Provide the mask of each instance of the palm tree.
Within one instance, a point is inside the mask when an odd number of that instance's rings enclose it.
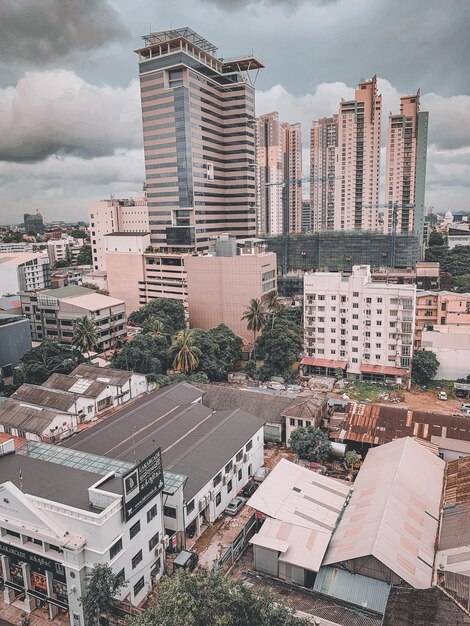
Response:
[[[72,345],[83,353],[89,353],[97,346],[99,339],[95,323],[92,318],[91,318],[86,315],[76,320],[74,327],[74,334],[72,340]]]
[[[194,370],[198,367],[201,351],[198,347],[194,345],[194,330],[185,328],[181,330],[173,337],[172,344],[169,349],[170,356],[174,355],[173,368],[186,374]]]
[[[277,290],[272,290],[263,296],[263,303],[268,314],[270,314],[272,321],[272,328],[274,325],[275,316],[282,310],[282,305],[280,300],[279,295]]]
[[[151,316],[144,324],[143,331],[144,329],[144,333],[149,334],[155,338],[162,337],[166,336],[164,323],[155,316]]]
[[[247,329],[253,331],[254,343],[253,353],[255,364],[256,362],[256,355],[255,351],[256,333],[261,331],[266,324],[266,313],[265,308],[260,299],[254,298],[250,300],[250,302],[241,319],[247,321]]]

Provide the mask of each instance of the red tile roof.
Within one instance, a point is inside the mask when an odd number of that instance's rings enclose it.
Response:
[[[373,365],[369,365],[365,364],[360,367],[361,372],[366,373],[374,373],[395,376],[405,376],[409,375],[409,370],[402,368],[398,368],[387,366]]]
[[[309,365],[313,366],[331,368],[335,369],[338,368],[345,369],[347,365],[347,361],[340,361],[324,359],[309,357],[303,357],[300,363],[302,365]]]

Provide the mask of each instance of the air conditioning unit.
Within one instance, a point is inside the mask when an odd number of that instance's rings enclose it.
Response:
[[[163,547],[162,543],[159,543],[155,548],[155,555],[156,557],[160,557],[163,551]]]
[[[227,482],[227,478],[225,474],[223,477],[222,483],[224,487],[225,486]]]
[[[205,507],[205,499],[201,499],[199,502],[199,512],[203,511]]]
[[[215,500],[216,495],[214,490],[211,490],[209,493],[210,500]]]
[[[248,462],[249,457],[248,454],[245,453],[243,457],[243,461],[244,463]]]
[[[169,536],[167,535],[166,534],[163,538],[163,546],[165,549],[168,548],[169,544]]]

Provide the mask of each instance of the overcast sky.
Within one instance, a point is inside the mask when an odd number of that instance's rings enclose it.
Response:
[[[340,97],[350,97],[359,80],[377,73],[384,103],[383,117],[386,124],[389,110],[398,111],[399,96],[421,89],[423,110],[430,111],[430,126],[426,204],[440,210],[470,209],[470,71],[469,0],[20,0],[2,0],[0,7],[0,224],[22,221],[23,212],[41,208],[48,220],[86,218],[89,205],[101,198],[139,194],[144,178],[141,123],[135,49],[141,44],[140,36],[147,32],[189,26],[218,46],[221,57],[254,52],[266,64],[257,81],[257,114],[278,110],[284,120],[303,124],[304,172],[308,176],[308,137],[311,120],[337,112]]]

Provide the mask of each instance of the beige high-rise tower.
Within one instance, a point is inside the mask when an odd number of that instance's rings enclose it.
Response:
[[[313,122],[310,139],[311,144],[310,167],[311,186],[310,190],[311,202],[311,222],[313,232],[326,229],[343,230],[378,230],[378,215],[380,170],[381,111],[382,107],[381,96],[377,92],[377,79],[375,75],[371,80],[364,80],[359,83],[354,100],[340,102],[339,114]]]
[[[389,206],[385,209],[384,218],[384,232],[393,232],[393,205],[396,204],[396,233],[409,233],[414,232],[422,238],[422,222],[424,218],[424,190],[426,163],[428,113],[419,111],[420,99],[419,89],[416,94],[405,96],[400,99],[400,113],[396,115],[390,113],[387,135],[387,153],[385,187],[385,203]]]
[[[255,127],[257,174],[256,180],[257,190],[257,234],[279,234],[293,232],[301,232],[302,188],[301,127],[299,123],[290,124],[280,122],[278,112],[273,112],[261,116],[257,119]]]
[[[382,98],[377,92],[377,77],[375,76],[370,80],[362,80],[355,92],[355,99],[350,101],[341,100],[338,118],[338,139],[336,176],[341,178],[335,184],[335,205],[334,228],[350,230],[378,230],[378,212],[379,196],[381,121]]]

